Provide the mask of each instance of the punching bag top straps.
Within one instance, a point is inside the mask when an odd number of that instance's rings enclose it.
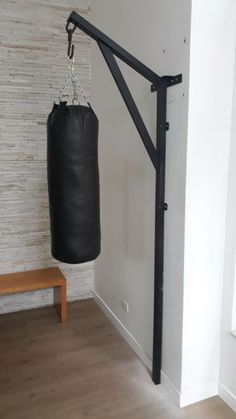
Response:
[[[53,110],[59,107],[59,105],[63,107],[66,107],[67,103],[66,101],[61,101],[59,104],[55,103],[54,102],[53,109]]]

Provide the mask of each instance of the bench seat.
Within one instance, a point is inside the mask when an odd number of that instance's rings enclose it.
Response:
[[[42,289],[50,288],[54,288],[54,304],[62,322],[66,320],[67,316],[66,288],[66,280],[59,268],[55,267],[50,268],[42,269],[6,274],[0,275],[0,295],[10,294],[24,292]]]

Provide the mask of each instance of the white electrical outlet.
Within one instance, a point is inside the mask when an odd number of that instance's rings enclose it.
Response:
[[[129,305],[126,301],[122,299],[121,301],[121,305],[124,310],[128,313],[129,311]]]

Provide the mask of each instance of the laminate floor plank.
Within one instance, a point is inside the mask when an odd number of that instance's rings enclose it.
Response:
[[[62,324],[58,320],[52,307],[0,315],[0,419],[190,419],[236,419],[236,415],[218,396],[180,410],[169,402],[165,394],[152,383],[149,372],[114,327],[97,306],[92,299],[68,304],[68,321]]]

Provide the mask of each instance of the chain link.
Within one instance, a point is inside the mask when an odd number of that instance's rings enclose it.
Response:
[[[80,100],[80,96],[82,96],[84,102],[89,106],[91,106],[90,105],[85,92],[81,86],[81,85],[74,71],[74,59],[70,59],[68,56],[68,67],[65,76],[64,84],[61,89],[60,92],[58,99],[59,97],[59,102],[63,100],[64,99],[68,99],[70,95],[70,84],[72,85],[73,93],[72,105],[73,103],[74,105],[76,101],[80,104],[81,104]]]

